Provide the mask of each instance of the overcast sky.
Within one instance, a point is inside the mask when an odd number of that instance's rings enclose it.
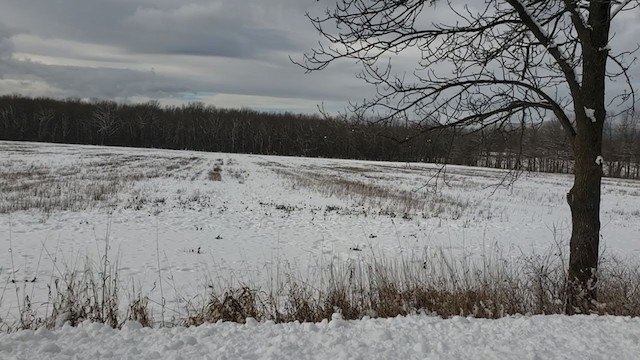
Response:
[[[142,101],[157,99],[166,104],[178,104],[193,101],[200,101],[222,107],[248,107],[261,110],[315,112],[317,105],[323,103],[328,110],[342,109],[348,100],[357,101],[370,94],[371,89],[354,77],[359,68],[356,64],[345,63],[337,64],[320,73],[308,74],[290,62],[289,57],[299,58],[321,39],[304,15],[307,10],[318,15],[332,1],[300,0],[0,0],[0,92],[40,96],[114,99],[120,101]],[[621,15],[621,25],[616,27],[617,45],[632,47],[640,36],[640,14]],[[632,75],[640,79],[637,66]]]

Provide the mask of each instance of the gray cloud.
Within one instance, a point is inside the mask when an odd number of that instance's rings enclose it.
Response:
[[[344,103],[360,82],[352,77],[356,70],[353,66],[322,76],[308,76],[289,61],[288,55],[298,56],[316,41],[316,34],[304,17],[305,9],[322,6],[315,1],[306,3],[293,0],[280,0],[265,2],[240,0],[232,1],[193,0],[189,1],[165,0],[0,0],[3,11],[0,15],[0,34],[0,73],[4,78],[29,83],[38,82],[38,87],[23,87],[24,91],[36,95],[58,93],[63,96],[119,98],[133,96],[158,97],[179,97],[186,93],[228,94],[282,98],[282,108],[298,100],[331,101]],[[14,91],[8,85],[0,91]],[[194,98],[186,94],[185,99]]]
[[[254,58],[267,51],[295,50],[295,42],[285,30],[269,27],[269,22],[261,22],[249,13],[246,19],[242,19],[242,12],[233,2],[231,6],[218,1],[207,4],[187,4],[179,7],[166,10],[160,10],[155,8],[139,7],[133,15],[126,20],[125,24],[130,33],[137,34],[128,38],[132,40],[129,46],[140,46],[150,52],[223,56],[243,58]]]
[[[23,0],[19,1],[3,0],[1,4],[4,10],[0,21],[21,28],[23,32],[36,34],[42,37],[62,38],[82,42],[117,46],[136,53],[209,55],[248,58],[258,57],[262,52],[285,50],[295,50],[300,44],[300,36],[311,31],[310,25],[305,23],[306,32],[294,27],[304,22],[304,11],[299,7],[278,6],[279,3],[286,4],[293,1],[286,0],[264,3],[243,0],[229,1],[177,1],[113,0],[109,1],[95,0]],[[282,15],[273,9],[290,9]]]
[[[4,25],[0,22],[0,60],[5,59],[9,57],[13,54],[14,49],[14,45],[11,39],[14,33]]]
[[[177,81],[179,79],[172,79],[149,72],[138,71],[123,69],[101,68],[92,68],[71,66],[45,65],[28,61],[17,61],[11,60],[0,63],[0,71],[11,78],[41,81],[48,84],[52,87],[60,90],[65,97],[86,97],[123,98],[142,95],[151,96],[164,96],[173,93],[190,91],[188,87]]]
[[[17,90],[34,95],[43,95],[113,98],[142,97],[193,100],[204,94],[210,98],[223,98],[254,99],[262,97],[278,108],[286,109],[289,104],[296,109],[305,104],[310,112],[316,109],[310,103],[331,102],[333,107],[344,105],[349,100],[361,100],[374,90],[353,77],[361,69],[353,63],[341,62],[318,74],[307,75],[289,61],[288,55],[298,58],[319,41],[318,34],[304,17],[305,10],[319,15],[326,6],[333,6],[333,0],[107,0],[0,0],[0,92]],[[614,50],[629,47],[637,42],[638,15],[637,11],[620,14],[619,23],[615,28]],[[397,58],[398,69],[411,70],[415,63],[415,54]],[[441,8],[425,12],[425,19],[443,19]],[[639,75],[637,67],[633,69],[633,76]],[[610,89],[617,89],[620,85],[614,84]]]

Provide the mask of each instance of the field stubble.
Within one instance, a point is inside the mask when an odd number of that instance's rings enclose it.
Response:
[[[342,258],[321,253],[304,271],[278,256],[262,268],[268,281],[253,281],[250,276],[230,279],[213,267],[214,274],[199,294],[182,294],[175,288],[176,299],[169,302],[164,295],[152,297],[146,285],[122,280],[119,258],[128,254],[113,253],[108,227],[96,258],[87,257],[70,264],[62,262],[43,243],[32,282],[14,262],[13,245],[8,246],[11,253],[11,269],[3,268],[2,273],[6,279],[0,298],[0,307],[14,291],[19,314],[0,316],[2,330],[60,326],[66,322],[77,324],[85,320],[100,321],[119,328],[128,320],[135,320],[145,325],[197,325],[205,322],[228,321],[244,322],[248,318],[277,321],[320,321],[339,311],[344,318],[385,317],[421,312],[447,317],[456,315],[495,318],[515,314],[554,314],[563,312],[565,298],[566,236],[553,227],[553,244],[543,250],[517,254],[506,252],[497,244],[479,247],[481,253],[452,252],[450,248],[436,245],[391,256],[367,247],[353,246],[348,250],[359,255]],[[245,166],[235,158],[206,160],[199,156],[157,156],[110,153],[96,153],[86,158],[77,155],[62,165],[19,158],[0,159],[0,214],[8,215],[26,213],[41,214],[43,221],[56,212],[78,212],[102,208],[107,215],[120,209],[149,212],[149,216],[156,216],[170,206],[183,211],[208,211],[213,216],[224,216],[228,205],[220,205],[215,193],[200,187],[203,182],[230,184],[247,188],[258,170],[274,174],[287,188],[283,191],[302,194],[313,193],[337,204],[322,206],[260,200],[259,210],[272,217],[267,207],[288,215],[293,212],[320,211],[341,217],[396,218],[405,221],[446,221],[464,227],[491,220],[509,224],[511,214],[504,203],[515,197],[551,208],[561,201],[561,196],[551,191],[536,191],[500,184],[502,193],[490,202],[485,195],[464,196],[495,184],[496,176],[453,173],[425,185],[424,179],[438,173],[439,169],[390,165],[287,165],[281,161],[255,162],[253,167]],[[599,314],[640,316],[640,266],[631,259],[622,259],[605,251],[599,269]],[[161,270],[161,250],[156,237],[157,276],[153,281],[153,289],[176,287],[171,271]],[[615,193],[621,199],[640,197],[640,185],[631,182],[606,188],[603,193]],[[51,272],[37,283],[47,283],[47,299],[35,299],[36,278],[43,257],[51,263]],[[618,217],[639,218],[640,210],[617,205],[605,211]],[[161,191],[161,181],[171,181],[183,184],[170,194]],[[567,184],[566,178],[557,177],[559,185]],[[285,247],[278,238],[277,253]],[[195,254],[202,254],[199,247],[189,250]],[[543,181],[534,177],[531,184]],[[12,242],[11,227],[7,232]]]

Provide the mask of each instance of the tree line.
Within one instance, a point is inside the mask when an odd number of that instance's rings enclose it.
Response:
[[[449,127],[428,131],[429,125],[410,122],[387,121],[383,122],[352,116],[335,117],[305,114],[261,112],[248,109],[227,109],[195,103],[179,106],[162,106],[157,102],[134,104],[123,104],[107,101],[84,101],[77,99],[32,98],[16,95],[0,96],[0,139],[9,140],[193,150],[200,151],[358,159],[367,160],[432,162],[558,173],[571,173],[573,169],[573,155],[569,150],[568,141],[560,123],[551,121],[525,126],[518,124],[503,124],[477,129]],[[633,117],[627,114],[616,121],[610,121],[605,131],[603,150],[605,176],[640,179],[640,131]]]

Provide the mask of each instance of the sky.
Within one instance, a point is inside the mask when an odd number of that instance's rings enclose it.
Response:
[[[308,74],[290,61],[290,57],[299,59],[322,39],[305,16],[306,12],[318,15],[334,0],[298,0],[0,0],[0,94],[16,93],[33,96],[65,97],[110,99],[123,102],[140,102],[156,100],[163,104],[175,105],[197,101],[221,107],[245,107],[266,111],[318,112],[318,105],[331,112],[343,109],[349,101],[358,101],[373,94],[373,89],[354,76],[361,68],[352,62],[339,62],[321,72]],[[640,32],[640,16],[635,11],[621,14],[619,24],[614,30],[617,45],[627,48],[636,46]],[[631,75],[640,78],[640,72],[635,66]],[[412,63],[411,54],[406,54],[406,64]],[[432,8],[434,19],[440,10]]]

